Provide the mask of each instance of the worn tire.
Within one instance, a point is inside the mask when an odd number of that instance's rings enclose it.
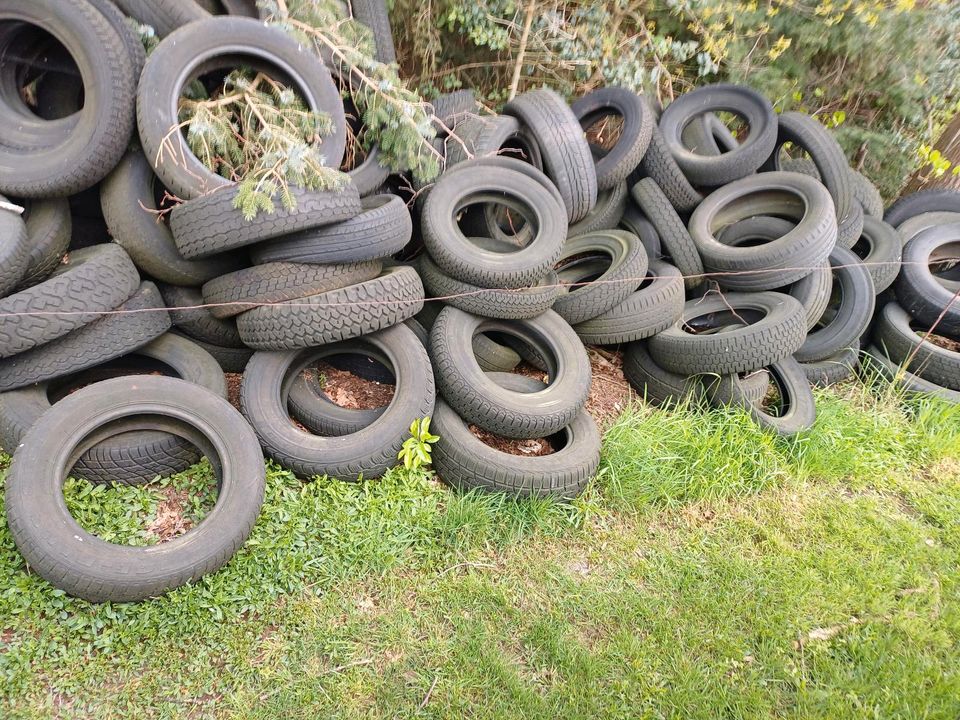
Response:
[[[960,338],[960,303],[954,298],[960,287],[956,271],[952,270],[949,278],[937,278],[931,272],[929,264],[937,255],[953,258],[960,256],[960,223],[930,228],[916,235],[904,247],[901,271],[894,286],[899,303],[909,315],[927,328],[935,326],[937,334]]]
[[[620,136],[613,148],[604,152],[595,162],[598,190],[607,190],[622,184],[640,163],[649,146],[654,124],[653,114],[642,95],[617,87],[608,87],[595,90],[578,99],[570,107],[584,131],[605,116],[616,115],[622,118],[623,124]]]
[[[953,404],[960,404],[960,392],[939,386],[912,373],[902,369],[894,362],[887,358],[883,351],[875,346],[869,346],[866,351],[864,366],[873,369],[880,375],[895,384],[899,390],[914,395],[935,397]]]
[[[547,437],[569,424],[586,403],[591,375],[589,360],[583,346],[571,328],[554,312],[548,311],[536,318],[517,321],[500,321],[475,317],[450,306],[440,313],[431,331],[431,349],[440,394],[463,418],[489,431],[506,437],[525,438]],[[506,391],[485,376],[469,349],[476,334],[490,331],[499,331],[522,338],[547,360],[551,382],[548,388],[533,395]]]
[[[25,208],[24,217],[28,238],[28,257],[26,269],[16,289],[25,289],[46,280],[60,264],[66,253],[70,242],[72,222],[69,205],[65,199],[53,199],[51,200],[33,201],[27,200],[19,201]]]
[[[911,326],[916,324],[903,308],[894,301],[886,304],[878,315],[877,321],[874,331],[874,343],[895,363],[927,381],[960,392],[960,352],[949,350],[924,338],[925,330],[916,330]]]
[[[29,236],[26,224],[20,214],[11,210],[0,209],[0,297],[4,296],[19,284],[27,269],[29,258]],[[7,201],[1,195],[0,201]]]
[[[258,517],[264,494],[265,466],[254,436],[240,415],[223,398],[194,384],[169,378],[149,376],[108,380],[82,390],[62,400],[30,429],[14,457],[6,482],[5,505],[12,538],[31,569],[67,593],[91,601],[129,602],[153,597],[221,568],[244,543]],[[209,457],[219,480],[216,507],[196,529],[156,547],[132,547],[109,543],[83,530],[71,516],[61,496],[69,458],[97,429],[119,418],[133,418],[137,429],[171,429],[194,443]]]
[[[764,292],[760,293],[726,293],[721,296],[707,296],[687,302],[681,319],[649,341],[650,354],[658,365],[673,372],[686,375],[703,374],[724,375],[759,370],[795,353],[803,343],[806,335],[803,308],[796,299],[780,293]],[[685,331],[684,327],[701,330],[701,335]],[[720,332],[702,332],[726,327]]]
[[[257,350],[291,350],[318,346],[362,336],[396,325],[413,316],[422,309],[424,297],[423,285],[415,270],[408,266],[396,266],[387,269],[377,277],[365,282],[283,303],[262,306],[238,315],[237,324],[240,336],[245,344]]]
[[[173,32],[156,47],[144,66],[137,93],[137,118],[144,154],[166,187],[179,198],[190,200],[233,183],[208,169],[180,141],[175,144],[168,137],[172,129],[180,123],[177,103],[185,79],[200,66],[209,71],[216,67],[235,67],[236,48],[242,48],[246,64],[258,69],[267,66],[281,67],[310,110],[327,112],[332,118],[333,133],[323,140],[323,152],[327,166],[339,168],[346,144],[346,122],[340,93],[324,64],[315,53],[306,51],[301,43],[280,29],[251,18],[222,16],[189,23]]]
[[[46,280],[34,286],[0,299],[0,358],[8,358],[54,340],[96,319],[100,313],[111,310],[129,298],[139,285],[139,275],[126,253],[118,245],[102,244],[72,252],[68,263],[62,265]]]
[[[955,212],[960,213],[960,191],[953,189],[933,189],[931,190],[922,190],[900,198],[889,207],[884,214],[883,220],[892,226],[898,227],[908,220],[918,215],[931,212]]]
[[[650,179],[659,186],[676,212],[689,213],[702,201],[703,197],[690,183],[676,163],[664,138],[658,127],[654,127],[650,143],[639,168],[641,175]]]
[[[634,185],[631,192],[633,198],[656,230],[663,248],[669,256],[671,263],[676,266],[684,277],[684,285],[689,291],[704,284],[704,267],[698,250],[685,225],[663,191],[652,178],[644,178]]]
[[[625,181],[612,187],[599,191],[596,205],[582,220],[568,227],[567,236],[571,237],[599,230],[615,229],[621,222],[629,197],[629,190]]]
[[[373,423],[351,435],[330,438],[320,437],[299,429],[290,421],[287,409],[287,397],[291,380],[317,357],[336,350],[336,346],[296,351],[256,353],[245,370],[241,392],[241,410],[256,432],[265,451],[278,462],[303,477],[327,475],[345,480],[380,476],[397,463],[397,454],[409,433],[409,426],[413,420],[433,414],[435,390],[430,358],[412,330],[401,324],[364,337],[363,342],[374,347],[390,361],[397,383],[393,401]]]
[[[434,447],[432,455],[434,469],[444,481],[461,491],[476,490],[506,494],[515,497],[550,497],[572,499],[581,493],[596,472],[600,459],[600,435],[595,422],[586,411],[580,411],[569,425],[560,431],[565,445],[559,450],[547,456],[523,457],[504,453],[485,444],[471,432],[466,422],[442,400],[437,403],[431,428],[442,438]],[[521,376],[511,376],[502,380],[531,391],[543,383]]]
[[[835,355],[825,360],[800,364],[801,368],[809,383],[814,387],[828,387],[851,377],[859,366],[860,358],[859,342],[853,347],[845,348]]]
[[[596,170],[590,149],[576,116],[564,100],[555,92],[545,87],[520,94],[504,106],[504,114],[519,117],[537,140],[547,176],[551,178],[563,197],[569,224],[583,219],[596,202],[598,193]]]
[[[165,302],[170,311],[170,317],[174,326],[183,333],[193,339],[220,346],[242,348],[244,344],[237,329],[235,321],[231,318],[226,319],[215,317],[205,303],[199,288],[190,288],[161,284],[159,288]]]
[[[870,215],[865,215],[863,229],[860,240],[851,249],[863,262],[873,282],[875,293],[878,294],[892,285],[900,271],[902,255],[902,242],[899,234],[893,227]]]

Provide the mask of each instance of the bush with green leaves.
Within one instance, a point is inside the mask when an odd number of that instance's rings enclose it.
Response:
[[[410,470],[417,470],[432,463],[431,453],[433,444],[439,441],[440,437],[429,432],[431,417],[413,420],[410,429],[411,437],[404,441],[403,445],[398,454],[398,459],[403,461],[404,468]]]

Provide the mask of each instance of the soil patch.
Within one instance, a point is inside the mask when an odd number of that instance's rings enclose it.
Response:
[[[305,370],[309,380],[319,382],[321,389],[330,400],[339,406],[350,409],[376,409],[388,405],[394,397],[395,385],[364,379],[348,371],[335,368],[325,363],[319,363],[316,367]]]
[[[189,493],[185,491],[179,491],[168,485],[158,491],[165,497],[157,505],[156,517],[146,528],[147,532],[157,537],[159,543],[166,542],[187,532],[194,526],[185,511],[190,501]]]
[[[514,439],[506,438],[496,435],[471,424],[469,428],[472,433],[485,444],[501,452],[518,456],[543,456],[552,454],[555,448],[545,439]]]

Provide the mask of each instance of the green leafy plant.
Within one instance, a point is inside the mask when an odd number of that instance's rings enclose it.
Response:
[[[440,436],[432,435],[429,431],[431,419],[429,416],[414,420],[410,427],[411,437],[404,441],[402,448],[398,454],[398,459],[402,460],[405,468],[415,470],[419,469],[425,465],[431,464],[432,445],[440,440]]]

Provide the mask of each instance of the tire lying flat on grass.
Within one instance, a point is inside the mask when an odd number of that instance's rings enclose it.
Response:
[[[5,506],[13,540],[31,568],[66,593],[94,602],[130,602],[156,596],[219,569],[233,556],[247,538],[258,515],[264,496],[265,466],[255,435],[240,415],[224,398],[194,384],[166,377],[142,376],[103,381],[70,395],[45,413],[25,436],[13,459],[6,483]],[[73,459],[113,433],[109,424],[127,417],[136,430],[168,430],[192,442],[208,459],[219,482],[216,506],[197,527],[166,543],[145,547],[120,546],[103,540],[84,530],[70,514],[63,499],[63,486]]]

